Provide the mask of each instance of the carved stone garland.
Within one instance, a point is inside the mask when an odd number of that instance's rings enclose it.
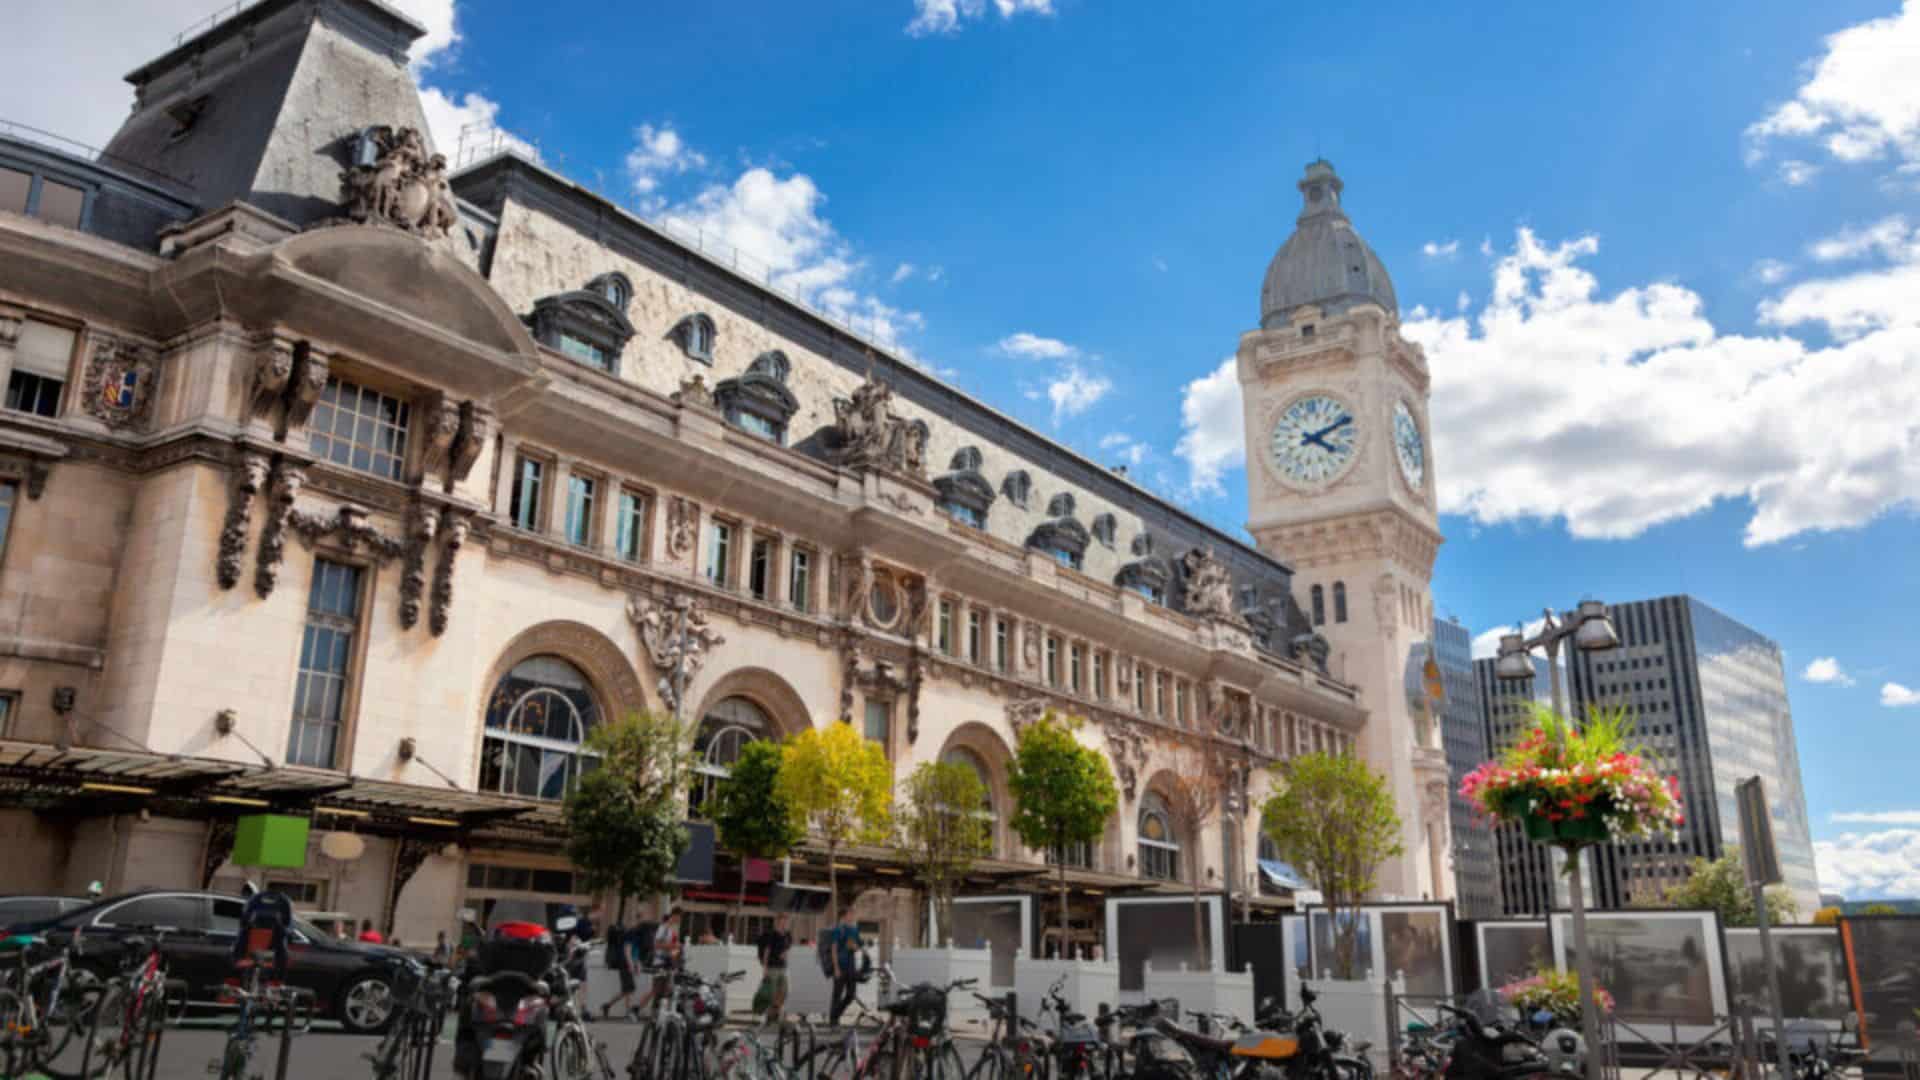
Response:
[[[669,503],[666,530],[667,553],[670,560],[678,561],[692,556],[697,536],[698,505],[681,496],[673,496]]]
[[[295,510],[288,517],[287,523],[310,549],[322,537],[336,536],[349,554],[364,546],[383,565],[405,554],[408,546],[406,541],[381,532],[368,522],[368,512],[363,508],[351,505],[341,505],[332,517]]]
[[[697,599],[687,594],[675,594],[660,603],[635,593],[628,598],[628,614],[656,671],[660,672],[658,690],[667,709],[676,708],[678,699],[674,675],[677,670],[689,683],[704,664],[711,649],[726,640],[711,624]]]
[[[255,585],[256,594],[262,599],[269,598],[277,584],[285,553],[286,531],[295,501],[305,481],[304,466],[284,460],[274,464],[269,483],[269,498],[266,521],[263,526],[258,546]]]
[[[470,516],[448,509],[442,511],[438,532],[442,539],[439,559],[435,571],[429,620],[429,629],[433,636],[442,636],[448,627],[453,594],[452,574],[458,552],[468,535],[471,525]]]
[[[1110,756],[1123,793],[1128,804],[1132,804],[1136,798],[1140,776],[1148,762],[1147,738],[1132,726],[1119,721],[1109,721],[1104,728],[1110,749]]]
[[[425,566],[426,553],[436,536],[441,517],[432,508],[417,502],[410,508],[400,588],[401,598],[398,610],[399,620],[403,629],[411,629],[419,620],[422,598],[426,583]]]
[[[1048,707],[1047,699],[1039,697],[1024,697],[1007,703],[1005,710],[1010,729],[1016,740],[1023,729],[1030,724],[1037,722],[1044,717]]]
[[[250,528],[252,507],[255,499],[268,484],[272,464],[266,455],[250,451],[242,453],[235,464],[227,511],[220,536],[216,566],[217,581],[222,589],[233,589],[241,578],[243,558]]]

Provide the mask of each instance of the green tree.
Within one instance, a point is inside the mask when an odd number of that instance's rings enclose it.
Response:
[[[886,839],[890,820],[891,769],[881,744],[864,738],[848,724],[835,721],[803,731],[786,741],[776,789],[797,825],[812,828],[828,845],[830,918],[838,920],[837,853],[849,842],[881,843]]]
[[[645,802],[635,797],[629,785],[619,776],[603,768],[586,773],[568,795],[564,809],[568,832],[567,851],[589,891],[614,891],[622,915],[627,897],[656,894],[670,888],[678,861],[689,843],[677,804],[669,799]]]
[[[806,838],[804,827],[797,822],[777,786],[783,755],[780,745],[765,741],[748,742],[731,768],[728,776],[717,784],[709,810],[720,843],[742,859],[740,889],[731,919],[736,932],[746,889],[745,861],[750,858],[772,860],[783,857]]]
[[[1756,925],[1755,908],[1738,847],[1729,847],[1719,859],[1711,861],[1701,856],[1690,860],[1686,878],[1668,887],[1657,901],[1639,906],[1690,909],[1710,909],[1718,911],[1723,926],[1748,927]],[[1798,915],[1797,901],[1784,886],[1769,886],[1766,891],[1767,910],[1772,926],[1795,922]]]
[[[1817,909],[1812,918],[1813,924],[1819,926],[1836,926],[1842,913],[1839,907],[1830,906]]]
[[[1334,966],[1339,978],[1352,979],[1361,903],[1375,885],[1379,864],[1404,852],[1398,838],[1402,826],[1384,779],[1356,757],[1338,754],[1311,753],[1281,763],[1274,768],[1278,787],[1262,806],[1261,828],[1274,842],[1280,857],[1288,861],[1319,889],[1334,917]]]
[[[1009,779],[1016,810],[1011,827],[1028,847],[1054,853],[1060,901],[1060,929],[1063,957],[1069,937],[1065,853],[1070,846],[1099,840],[1118,805],[1118,791],[1106,757],[1080,743],[1074,733],[1082,722],[1076,718],[1061,719],[1050,710],[1037,722],[1027,725],[1019,734]]]
[[[944,948],[951,940],[953,889],[991,847],[992,814],[982,809],[988,791],[973,768],[958,762],[922,762],[904,783],[896,804],[894,845],[928,891],[936,913],[935,944]]]
[[[1899,909],[1890,904],[1882,903],[1873,903],[1865,906],[1858,914],[1866,916],[1900,915]],[[1769,897],[1769,905],[1771,911],[1773,898]]]
[[[591,889],[615,891],[621,914],[628,896],[655,894],[671,887],[677,862],[689,844],[680,797],[691,768],[691,743],[684,726],[670,714],[638,713],[594,729],[585,740],[585,750],[597,760],[597,766],[584,773],[569,793],[564,806],[569,834],[566,849]]]

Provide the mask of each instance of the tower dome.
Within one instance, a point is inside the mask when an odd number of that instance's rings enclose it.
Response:
[[[1381,261],[1355,230],[1342,207],[1340,198],[1344,185],[1328,161],[1318,160],[1308,165],[1303,179],[1297,185],[1305,200],[1295,228],[1269,265],[1262,288],[1261,327],[1268,328],[1285,325],[1294,310],[1308,304],[1320,306],[1327,314],[1336,314],[1363,302],[1375,303],[1397,317],[1397,302],[1392,283]]]

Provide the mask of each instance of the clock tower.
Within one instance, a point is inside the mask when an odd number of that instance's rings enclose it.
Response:
[[[1268,268],[1262,292],[1260,328],[1242,336],[1237,355],[1247,442],[1250,530],[1260,548],[1294,568],[1294,596],[1330,647],[1329,670],[1359,689],[1370,716],[1358,743],[1368,764],[1386,778],[1402,823],[1402,856],[1380,870],[1379,893],[1402,899],[1447,899],[1454,893],[1449,855],[1448,776],[1437,715],[1423,688],[1432,624],[1430,580],[1439,543],[1428,412],[1429,372],[1421,349],[1401,338],[1396,297],[1385,268],[1353,227],[1342,205],[1343,184],[1329,162],[1315,161],[1298,185],[1304,201],[1296,226]]]

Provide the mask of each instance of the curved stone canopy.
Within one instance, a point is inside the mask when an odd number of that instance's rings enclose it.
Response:
[[[1344,186],[1331,164],[1321,159],[1310,164],[1298,186],[1305,201],[1294,231],[1269,264],[1262,289],[1261,328],[1285,326],[1294,311],[1304,305],[1316,305],[1331,316],[1361,303],[1375,303],[1397,317],[1397,299],[1385,267],[1353,227],[1341,205],[1340,196]]]

